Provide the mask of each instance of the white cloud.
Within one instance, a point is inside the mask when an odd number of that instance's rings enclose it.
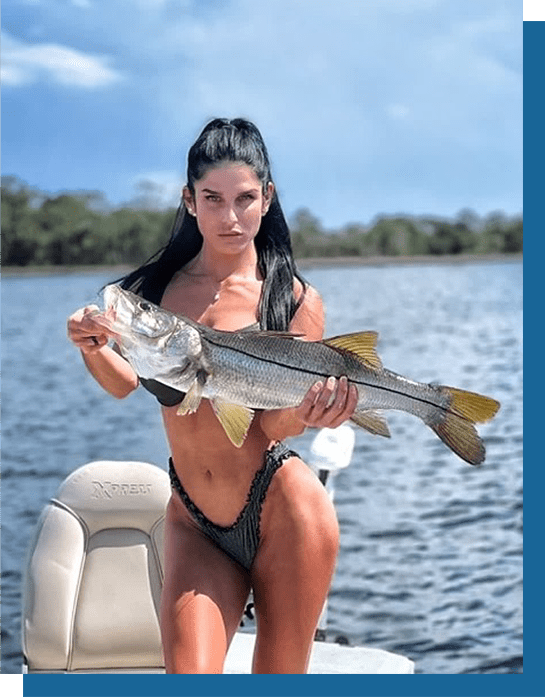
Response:
[[[216,5],[213,12],[177,12],[166,23],[161,13],[142,12],[139,26],[146,26],[149,40],[140,43],[146,60],[160,62],[164,69],[159,79],[151,78],[157,117],[156,138],[165,149],[197,135],[196,131],[212,116],[246,116],[257,122],[268,144],[278,185],[287,209],[303,205],[328,211],[322,217],[341,216],[338,201],[357,181],[355,193],[341,205],[361,210],[385,198],[385,191],[410,178],[415,187],[406,198],[417,210],[453,185],[452,181],[472,167],[475,179],[487,177],[486,162],[491,158],[499,162],[517,161],[516,147],[521,145],[521,121],[517,105],[521,102],[522,74],[520,68],[521,36],[515,0],[483,0],[477,4],[464,0],[452,5],[442,0],[382,0],[375,2],[340,0],[334,3],[317,0],[279,0],[262,4],[251,0],[232,0]],[[426,176],[440,165],[441,177]],[[372,180],[380,178],[380,186],[374,191]]]
[[[68,47],[53,43],[24,43],[3,32],[2,37],[2,62],[1,77],[3,85],[17,87],[49,79],[58,84],[86,89],[95,89],[105,87],[118,82],[122,79],[122,74],[109,66],[110,59],[105,56],[87,54]]]
[[[385,111],[396,118],[419,112],[421,120],[431,119],[430,107],[433,103],[463,124],[470,114],[474,120],[482,103],[503,90],[515,97],[522,80],[494,51],[513,35],[513,15],[486,2],[484,9],[464,13],[474,21],[446,20],[444,3],[434,0],[382,0],[378,3],[344,0],[333,3],[304,0],[277,0],[273,3],[257,3],[253,0],[232,0],[204,18],[184,17],[170,23],[155,39],[168,53],[179,56],[178,69],[173,66],[171,89],[159,94],[159,103],[164,102],[166,114],[174,115],[177,127],[187,122],[187,108],[207,115],[249,113],[264,124],[281,123],[285,132],[301,129],[310,137],[337,123],[340,129],[367,122]]]
[[[162,171],[153,171],[141,172],[132,178],[132,184],[137,192],[137,196],[153,204],[158,208],[173,207],[177,206],[180,202],[181,190],[183,185],[182,174],[179,172],[168,170]]]
[[[496,188],[514,198],[520,194],[518,183],[521,156],[522,24],[517,0],[375,0],[275,0],[269,3],[252,0],[116,0],[70,0],[90,5],[82,27],[82,13],[50,0],[44,3],[55,20],[49,20],[58,43],[32,43],[41,60],[28,44],[17,43],[6,52],[12,59],[4,62],[5,85],[47,78],[60,82],[77,79],[74,72],[66,71],[66,50],[95,62],[99,78],[87,86],[113,83],[121,76],[104,57],[78,53],[58,44],[78,46],[78,36],[85,36],[85,45],[108,46],[133,77],[122,97],[131,101],[129,125],[142,126],[143,144],[153,143],[146,163],[133,157],[128,171],[135,174],[135,181],[150,180],[169,191],[177,191],[188,147],[208,118],[215,116],[248,116],[260,127],[270,150],[274,173],[287,212],[305,204],[317,213],[327,225],[336,218],[365,218],[365,210],[396,208],[395,199],[404,207],[419,210],[446,195],[477,207],[476,197],[487,181],[502,181]],[[177,173],[162,171],[180,166]],[[36,16],[42,26],[45,15]],[[26,49],[26,61],[18,55]]]

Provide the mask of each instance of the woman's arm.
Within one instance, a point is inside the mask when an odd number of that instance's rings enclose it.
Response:
[[[108,345],[109,336],[104,332],[104,327],[94,322],[92,316],[98,308],[94,306],[88,306],[76,312],[70,316],[67,326],[68,337],[80,350],[85,364],[89,371],[101,386],[113,396],[120,399],[125,397],[138,387],[139,382],[138,377],[130,365],[121,355]]]
[[[311,388],[299,406],[287,409],[265,411],[261,413],[260,425],[265,434],[272,440],[282,440],[287,437],[300,435],[308,427],[320,428],[324,427],[335,428],[351,417],[355,410],[358,397],[357,389],[353,386],[349,386],[345,376],[337,380],[331,376],[325,383],[320,381]],[[291,332],[303,335],[307,340],[318,341],[323,337],[324,327],[324,312],[322,300],[313,288],[309,287],[290,327]]]

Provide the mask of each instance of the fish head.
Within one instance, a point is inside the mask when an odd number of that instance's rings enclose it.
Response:
[[[141,341],[150,340],[154,342],[171,335],[177,325],[176,316],[171,313],[166,312],[156,305],[129,291],[122,289],[117,285],[113,284],[106,286],[103,293],[105,308],[104,318],[110,329],[123,338],[137,338]]]
[[[199,332],[191,322],[148,301],[139,296],[116,285],[107,285],[103,293],[105,310],[96,320],[104,325],[114,337],[123,355],[131,364],[139,376],[146,378],[153,378],[180,389],[186,389],[191,385],[200,367],[199,360],[202,348]]]

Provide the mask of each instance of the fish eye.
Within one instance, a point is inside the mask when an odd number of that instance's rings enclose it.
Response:
[[[147,311],[151,310],[151,306],[149,303],[145,302],[141,302],[140,304],[140,308],[144,311]]]

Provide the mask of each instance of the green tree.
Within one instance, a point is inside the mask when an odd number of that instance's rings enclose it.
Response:
[[[321,225],[318,219],[306,208],[301,208],[294,214],[291,226],[291,235],[293,251],[296,257],[304,257],[315,256],[317,252],[323,245],[323,233]]]
[[[487,216],[484,223],[484,227],[480,236],[479,245],[479,251],[486,253],[504,253],[521,252],[523,248],[523,225],[521,217],[513,220],[508,219],[502,211],[496,211]]]
[[[135,210],[124,208],[110,213],[104,225],[104,235],[105,247],[104,254],[106,263],[122,264],[139,264],[146,260],[159,249],[167,243],[174,217],[174,211],[159,212],[155,211]]]
[[[392,218],[382,217],[374,224],[365,237],[364,254],[371,256],[393,256],[423,254],[427,252],[427,238],[413,220],[400,217]]]
[[[476,240],[474,235],[464,222],[451,223],[445,220],[431,220],[430,222],[434,229],[432,234],[429,238],[428,245],[429,253],[437,255],[441,255],[446,254],[453,255],[461,253],[468,253],[474,251],[476,244]]]
[[[505,232],[503,252],[510,253],[523,252],[523,223],[522,219],[515,219]]]
[[[87,263],[93,256],[90,252],[94,243],[93,236],[97,215],[88,210],[85,200],[69,194],[64,194],[51,198],[46,199],[37,213],[37,219],[40,230],[39,244],[36,251],[36,262],[57,265]]]
[[[25,266],[33,261],[39,242],[39,230],[35,218],[36,205],[40,198],[40,194],[16,177],[2,177],[1,185],[2,262],[6,265],[14,265]]]
[[[141,182],[139,196],[131,205],[112,211],[102,193],[95,191],[46,195],[32,188],[15,176],[2,177],[2,260],[5,265],[50,264],[141,264],[168,242],[176,210],[159,210],[160,191],[154,183]],[[390,256],[431,254],[485,253],[489,252],[510,253],[523,251],[523,217],[507,218],[503,212],[493,212],[482,221],[471,209],[462,209],[452,221],[430,218],[417,219],[407,216],[379,216],[369,228],[355,222],[335,232],[325,232],[319,220],[306,208],[300,208],[291,221],[292,243],[295,257],[368,256],[383,255]]]

